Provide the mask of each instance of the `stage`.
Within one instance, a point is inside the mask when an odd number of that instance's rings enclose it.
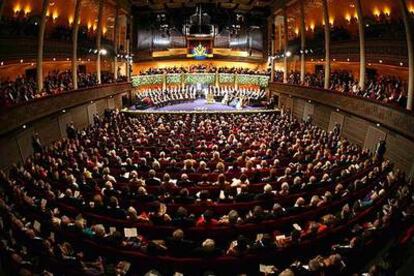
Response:
[[[225,105],[220,102],[216,102],[211,104],[208,104],[205,99],[198,99],[194,100],[176,104],[168,105],[160,107],[151,107],[144,110],[139,110],[135,109],[135,105],[128,110],[134,112],[195,112],[193,111],[200,112],[228,112],[249,111],[261,111],[265,109],[265,107],[255,107],[247,106],[242,109],[238,109],[234,106]]]

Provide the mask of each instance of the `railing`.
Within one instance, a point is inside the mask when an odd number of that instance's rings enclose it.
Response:
[[[20,127],[25,124],[53,114],[82,104],[123,93],[131,91],[131,84],[126,82],[124,83],[108,84],[90,88],[86,88],[43,97],[5,109],[1,110],[0,115],[0,136]]]
[[[194,84],[199,83],[212,85],[216,84],[233,85],[243,85],[252,86],[267,87],[270,76],[264,75],[242,74],[220,73],[175,73],[173,74],[165,74],[143,75],[137,75],[132,77],[132,85],[135,87],[143,87],[151,85],[171,85]]]
[[[378,123],[393,131],[411,139],[414,139],[414,113],[410,111],[387,104],[377,102],[369,99],[356,96],[342,94],[342,93],[329,90],[277,83],[271,83],[269,86],[270,91],[276,93],[290,97],[294,97],[309,100],[329,106],[367,120],[371,122]]]

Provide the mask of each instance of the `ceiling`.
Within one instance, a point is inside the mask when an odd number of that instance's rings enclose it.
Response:
[[[155,11],[165,11],[170,9],[187,8],[195,8],[197,4],[203,4],[216,5],[217,8],[221,8],[231,10],[238,12],[245,13],[257,10],[263,10],[268,9],[275,4],[279,0],[131,0],[132,4],[139,9],[149,9]]]

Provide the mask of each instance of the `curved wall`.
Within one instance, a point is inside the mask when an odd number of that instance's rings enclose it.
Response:
[[[23,104],[0,111],[0,150],[1,154],[0,163],[0,168],[5,168],[14,162],[18,162],[23,160],[32,154],[32,150],[31,141],[33,133],[37,132],[45,145],[62,138],[66,137],[66,126],[69,122],[73,121],[76,127],[80,129],[88,126],[93,120],[93,114],[102,114],[106,108],[122,108],[122,97],[126,95],[129,99],[131,95],[131,83],[119,83],[92,88],[82,89],[53,96],[42,98],[29,103]]]
[[[326,130],[330,130],[334,127],[335,123],[339,123],[342,127],[342,135],[352,142],[367,148],[371,150],[375,150],[375,146],[380,139],[385,139],[387,148],[386,157],[392,161],[409,175],[414,176],[414,114],[405,110],[374,102],[370,100],[351,96],[320,89],[275,83],[271,83],[269,88],[272,93],[279,96],[279,108],[292,113],[296,118],[305,119],[310,116],[315,124]]]

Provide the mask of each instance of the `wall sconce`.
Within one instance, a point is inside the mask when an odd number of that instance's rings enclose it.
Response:
[[[25,16],[28,16],[29,15],[31,11],[31,7],[28,5],[24,8],[24,12]]]
[[[390,8],[389,7],[385,7],[383,11],[383,12],[388,18],[390,16],[391,12]]]

